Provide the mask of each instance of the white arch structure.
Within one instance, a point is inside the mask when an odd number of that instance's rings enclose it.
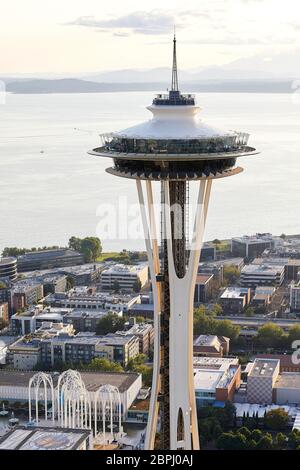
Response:
[[[39,372],[30,379],[29,384],[28,390],[29,396],[29,421],[33,420],[32,419],[31,391],[32,386],[34,390],[35,404],[35,420],[38,425],[39,419],[39,402],[41,397],[40,392],[41,386],[43,386],[44,393],[43,394],[45,409],[45,420],[48,420],[47,404],[48,400],[48,387],[49,389],[52,405],[52,418],[53,424],[55,421],[55,398],[53,382],[51,375],[43,372]]]
[[[97,423],[98,419],[98,403],[99,405],[99,411],[101,411],[102,423],[102,431],[103,441],[105,444],[106,438],[106,422],[109,421],[111,434],[113,434],[114,411],[117,410],[118,416],[118,434],[120,435],[122,432],[122,407],[119,389],[117,387],[107,384],[100,387],[95,394],[94,401],[94,418],[95,436],[97,435],[98,431]]]
[[[57,387],[57,406],[58,424],[60,427],[73,428],[80,428],[91,429],[91,403],[90,396],[87,390],[79,372],[72,370],[67,370],[59,376]]]

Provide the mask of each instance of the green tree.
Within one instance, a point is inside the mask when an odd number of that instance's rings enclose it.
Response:
[[[73,236],[69,239],[69,248],[70,248],[76,251],[81,251],[81,247],[82,241],[80,238]]]
[[[249,305],[244,311],[245,316],[248,317],[253,317],[255,314],[255,309],[253,307],[249,307]]]
[[[134,292],[139,293],[141,290],[142,286],[141,282],[139,278],[137,278],[133,285],[133,290]]]
[[[291,432],[288,436],[288,444],[291,449],[297,449],[300,444],[300,431],[297,429],[295,429],[291,431]]]
[[[262,431],[258,429],[254,429],[251,434],[251,439],[252,439],[256,442],[260,442],[258,441],[262,438],[263,434]]]
[[[215,304],[210,312],[213,316],[221,316],[223,313],[223,309],[221,305],[219,304]]]
[[[267,428],[273,431],[277,431],[285,429],[287,427],[289,418],[287,413],[284,409],[280,408],[272,410],[270,410],[266,415],[264,421]]]
[[[126,319],[117,315],[113,313],[109,313],[103,317],[97,322],[96,329],[96,334],[99,335],[105,335],[109,333],[113,333],[119,330],[123,330]]]
[[[271,323],[267,323],[258,329],[258,333],[256,337],[256,342],[264,348],[276,348],[281,347],[286,337],[283,330],[279,326],[275,324],[270,322]]]
[[[69,240],[69,247],[83,254],[85,262],[89,262],[96,261],[99,256],[101,255],[102,251],[102,245],[100,239],[97,237],[86,237],[82,239],[77,237],[73,236]]]
[[[236,341],[239,336],[240,332],[240,327],[239,327],[235,325],[229,320],[217,320],[216,323],[215,334],[223,336],[230,338],[231,341]]]
[[[224,266],[224,278],[225,284],[229,285],[233,284],[237,282],[240,276],[240,271],[233,265],[228,265]]]
[[[258,450],[272,450],[273,446],[273,442],[272,437],[270,434],[266,434],[258,441],[255,449]]]
[[[88,366],[82,366],[86,369],[93,371],[114,372],[124,372],[123,368],[119,363],[110,361],[108,359],[104,358],[94,358]]]
[[[274,448],[278,450],[282,450],[286,448],[287,444],[287,437],[282,433],[277,433],[277,434],[273,442],[273,444]]]

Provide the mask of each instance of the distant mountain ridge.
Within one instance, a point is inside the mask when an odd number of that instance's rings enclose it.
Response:
[[[101,82],[89,81],[76,78],[66,78],[62,79],[30,79],[15,81],[9,81],[6,85],[7,91],[16,94],[39,94],[62,93],[94,93],[117,92],[147,91],[160,92],[166,90],[169,85],[168,81],[146,82]],[[199,80],[196,82],[182,82],[180,87],[183,92],[229,92],[234,93],[238,92],[243,93],[290,93],[294,91],[292,87],[293,80],[252,80]]]

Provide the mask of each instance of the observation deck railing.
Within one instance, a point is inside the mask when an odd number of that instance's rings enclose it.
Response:
[[[249,134],[243,133],[237,133],[234,135],[212,138],[196,139],[140,139],[116,137],[112,134],[104,134],[100,136],[102,148],[109,153],[124,153],[147,154],[192,154],[219,153],[236,151],[247,146],[249,138]]]

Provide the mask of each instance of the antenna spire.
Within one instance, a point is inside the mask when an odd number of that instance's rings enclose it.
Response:
[[[172,75],[172,79],[171,90],[174,91],[179,91],[178,86],[178,77],[177,66],[176,47],[176,32],[175,27],[174,25],[174,30],[173,49],[173,58]]]

